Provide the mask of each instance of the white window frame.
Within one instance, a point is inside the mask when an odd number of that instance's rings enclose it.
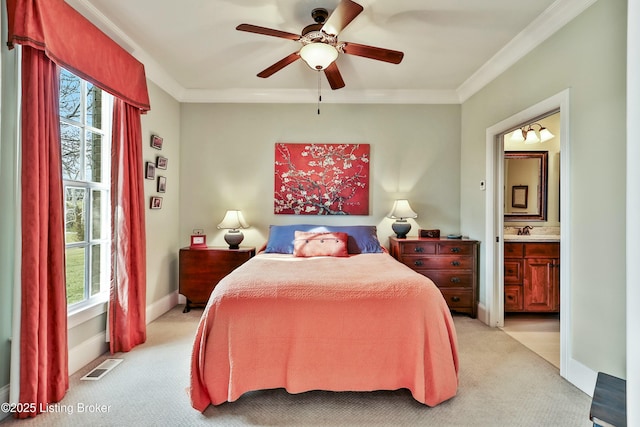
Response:
[[[82,152],[80,156],[80,166],[83,176],[86,171],[85,162],[86,137],[88,132],[100,134],[103,140],[101,157],[104,162],[101,166],[102,176],[101,182],[94,182],[82,180],[69,180],[63,179],[63,185],[65,201],[67,188],[83,188],[86,192],[84,203],[85,227],[85,238],[83,242],[65,243],[65,255],[68,248],[79,247],[85,248],[84,285],[84,300],[67,305],[68,317],[68,328],[71,328],[105,312],[108,299],[111,269],[111,237],[110,194],[111,125],[112,119],[113,97],[103,90],[102,95],[101,121],[102,129],[96,128],[87,124],[86,109],[86,98],[87,82],[80,77],[81,86],[80,93],[81,112],[79,120],[69,119],[60,117],[60,123],[80,127],[80,133]],[[96,245],[101,245],[100,262],[101,268],[100,279],[100,289],[98,293],[91,295],[91,252],[88,248]],[[101,225],[100,239],[93,239],[92,220],[92,193],[95,189],[101,191],[105,199],[101,205],[100,221]]]

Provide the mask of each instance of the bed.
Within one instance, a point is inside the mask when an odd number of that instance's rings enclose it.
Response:
[[[283,249],[277,248],[276,232],[272,226],[267,247],[219,282],[212,293],[198,325],[192,352],[190,396],[193,408],[203,412],[208,406],[235,401],[248,391],[283,388],[291,394],[314,390],[341,391],[363,391],[409,389],[416,400],[428,406],[434,406],[456,395],[458,383],[458,358],[456,333],[450,312],[439,290],[430,280],[398,262],[382,249],[375,236],[375,228],[368,227],[371,246],[352,244],[355,233],[350,226],[343,235],[333,229],[296,225],[286,229]],[[338,245],[338,251],[317,248]],[[297,249],[297,242],[302,242],[302,255]]]

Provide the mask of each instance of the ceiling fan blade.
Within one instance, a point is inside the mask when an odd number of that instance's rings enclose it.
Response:
[[[298,52],[294,52],[281,60],[275,63],[269,67],[257,74],[257,76],[262,78],[266,78],[272,75],[283,68],[299,59],[300,57]]]
[[[359,56],[391,63],[398,64],[402,61],[404,54],[403,52],[359,44],[346,42],[343,46],[343,52],[347,54]]]
[[[243,31],[265,35],[283,38],[292,40],[296,40],[296,41],[300,39],[300,35],[283,31],[268,28],[249,24],[241,24],[236,27],[236,30]]]
[[[337,35],[357,16],[363,11],[363,7],[351,0],[342,0],[323,25],[322,29],[326,34]]]
[[[329,83],[331,88],[334,90],[342,88],[346,85],[341,75],[335,61],[329,65],[324,71],[326,77]]]

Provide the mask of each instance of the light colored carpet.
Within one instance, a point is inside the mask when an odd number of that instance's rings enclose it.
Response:
[[[407,390],[360,393],[337,393],[317,391],[292,395],[283,390],[269,390],[248,393],[235,402],[209,408],[202,414],[191,408],[186,390],[189,383],[189,365],[191,344],[201,310],[195,309],[185,315],[178,306],[149,325],[147,342],[128,353],[111,356],[106,354],[71,377],[69,392],[60,404],[75,409],[72,414],[64,412],[42,414],[31,420],[6,419],[1,426],[60,426],[75,425],[98,426],[293,426],[592,426],[588,419],[591,398],[561,378],[556,368],[502,331],[465,316],[455,316],[460,352],[459,395],[433,408],[418,404]],[[108,357],[124,358],[123,362],[99,381],[79,381],[81,377]],[[107,413],[78,413],[77,408],[89,404],[108,405]]]

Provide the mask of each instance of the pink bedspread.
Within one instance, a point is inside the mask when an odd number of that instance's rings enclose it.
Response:
[[[458,385],[458,365],[457,342],[453,321],[441,293],[430,280],[398,262],[386,253],[337,257],[298,258],[280,254],[260,254],[241,266],[217,285],[200,320],[192,352],[190,393],[193,408],[203,412],[208,406],[236,400],[245,392],[264,389],[283,388],[292,393],[314,390],[341,391],[361,391],[409,389],[416,400],[432,407],[454,396]]]

